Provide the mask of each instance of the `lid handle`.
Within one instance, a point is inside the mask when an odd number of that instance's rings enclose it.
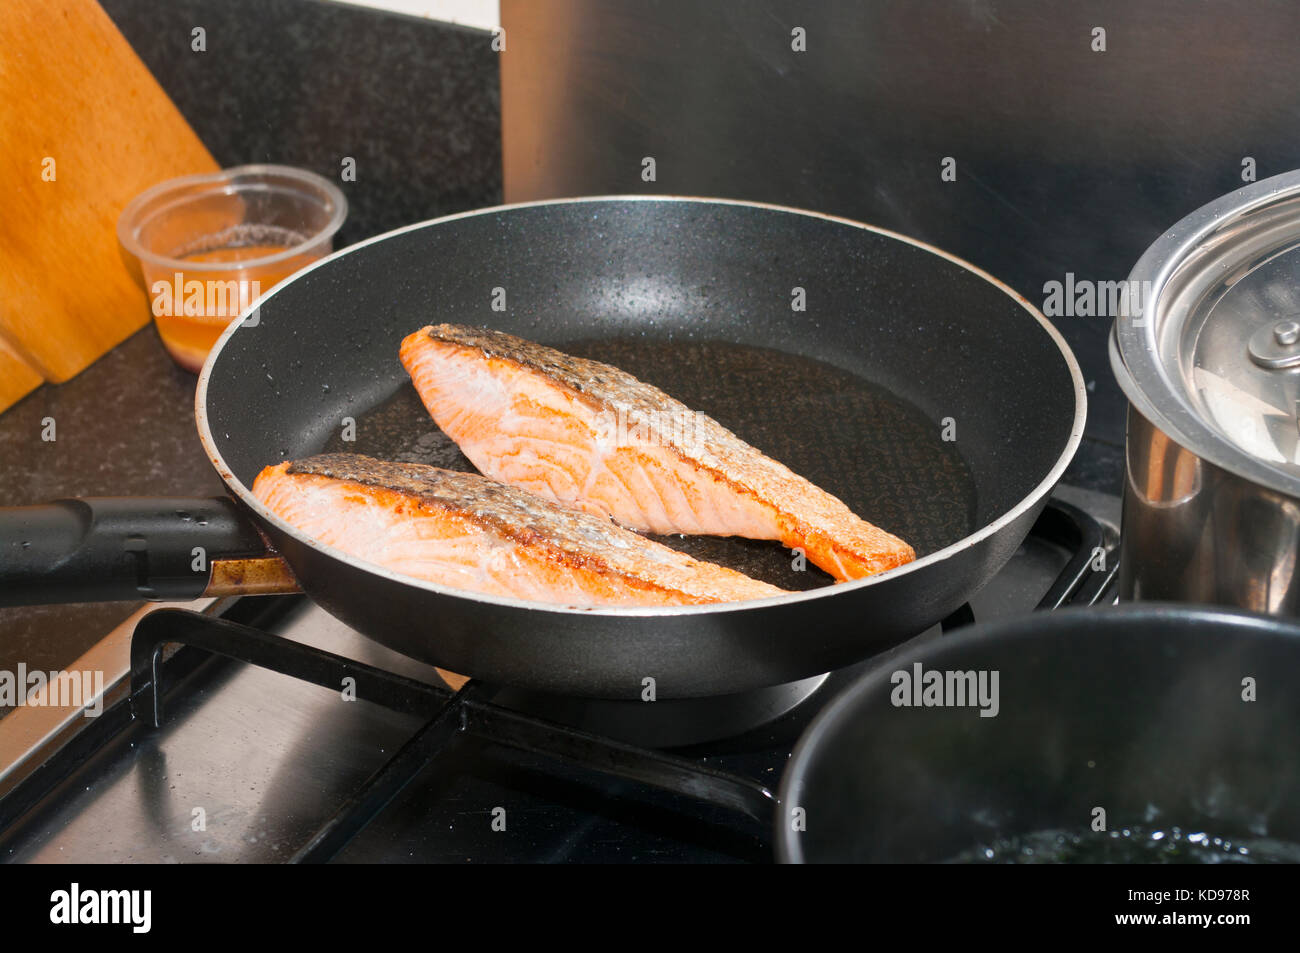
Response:
[[[1255,332],[1249,340],[1248,349],[1252,361],[1261,367],[1273,370],[1300,366],[1300,322],[1296,318],[1288,317],[1272,325],[1266,325]]]

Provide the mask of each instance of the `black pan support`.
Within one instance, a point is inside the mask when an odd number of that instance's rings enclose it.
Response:
[[[462,733],[687,796],[740,813],[766,825],[779,803],[772,790],[752,779],[702,766],[698,761],[638,747],[520,713],[491,703],[498,688],[473,679],[458,692],[410,679],[231,621],[182,610],[159,610],[139,622],[132,640],[130,705],[135,716],[154,728],[163,722],[161,661],[165,645],[183,644],[334,689],[347,677],[354,679],[357,697],[403,713],[427,716],[427,723],[335,813],[292,858],[293,862],[324,862],[333,856],[355,836],[434,758]],[[1076,506],[1052,500],[1034,526],[1036,536],[1068,549],[1074,555],[1038,606],[1039,610],[1100,602],[1111,591],[1116,572],[1116,537]],[[945,634],[974,620],[968,605],[943,621]],[[1096,548],[1106,553],[1106,569],[1094,571]]]

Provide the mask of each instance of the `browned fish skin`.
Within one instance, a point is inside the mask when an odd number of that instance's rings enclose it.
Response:
[[[497,479],[612,517],[635,529],[661,533],[705,533],[780,540],[786,546],[803,550],[810,561],[840,580],[859,578],[900,566],[916,558],[911,545],[857,516],[841,501],[748,444],[707,415],[694,412],[659,389],[613,366],[573,356],[499,331],[439,323],[414,332],[403,341],[400,356],[429,411],[481,471]],[[612,447],[599,435],[614,418],[635,426],[658,419],[690,421],[690,427],[656,429],[654,439],[635,438]],[[463,394],[459,390],[470,366],[499,381],[504,395],[488,410],[482,393]],[[534,440],[533,457],[555,466],[562,493],[533,466],[521,471],[516,450]],[[567,462],[544,445],[568,440]],[[567,396],[556,402],[539,394],[544,387]],[[517,424],[530,413],[537,413],[537,428]],[[538,434],[559,416],[569,423]],[[502,452],[507,438],[518,442]],[[506,416],[517,421],[502,429]]]
[[[428,337],[433,340],[481,350],[487,358],[499,357],[547,376],[578,394],[590,405],[598,409],[621,410],[630,415],[637,412],[651,414],[669,411],[691,413],[687,407],[655,387],[614,366],[578,357],[496,330],[439,323],[428,328]],[[707,436],[737,438],[715,421],[699,414],[715,428]]]
[[[603,519],[474,474],[449,471],[419,464],[388,462],[353,454],[325,454],[264,469],[254,484],[254,494],[285,519],[310,533],[327,524],[334,544],[364,558],[382,561],[384,554],[369,551],[375,542],[348,532],[349,507],[376,507],[384,513],[396,544],[406,545],[408,524],[424,556],[408,564],[436,567],[440,560],[464,561],[467,539],[480,539],[485,548],[504,541],[512,546],[522,573],[518,591],[502,590],[497,579],[481,591],[566,603],[584,595],[594,604],[687,604],[762,598],[786,592],[729,569],[686,556]],[[445,535],[419,532],[414,523],[424,520],[454,529]],[[458,576],[440,576],[436,568],[421,577],[451,585],[465,574],[461,565]],[[285,481],[316,481],[290,490]],[[312,492],[327,494],[324,498],[305,499]]]

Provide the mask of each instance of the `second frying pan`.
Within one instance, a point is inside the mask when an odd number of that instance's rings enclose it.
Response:
[[[798,742],[783,775],[776,831],[778,857],[785,862],[848,863],[1186,863],[1295,862],[1300,859],[1300,775],[1294,755],[1300,744],[1300,695],[1293,681],[1300,666],[1300,627],[1288,621],[1208,606],[1144,603],[1116,607],[1072,609],[966,628],[951,637],[914,647],[863,674],[820,711]],[[921,704],[916,673],[938,673],[943,686]]]
[[[639,699],[650,677],[660,698],[723,695],[793,681],[852,663],[922,631],[964,603],[1014,553],[1078,445],[1086,412],[1081,372],[1059,334],[1021,298],[980,271],[927,246],[846,220],[760,204],[656,197],[564,200],[483,210],[401,229],[337,253],[276,288],[220,341],[200,376],[195,413],[203,445],[229,489],[312,598],[361,632],[412,657],[491,682],[595,697]],[[247,490],[262,466],[331,448],[468,469],[469,465],[424,414],[395,355],[403,335],[438,321],[485,325],[619,365],[723,423],[747,441],[839,496],[861,515],[910,541],[919,560],[882,576],[834,586],[775,544],[705,538],[667,540],[677,547],[801,593],[749,603],[648,609],[559,607],[476,595],[402,577],[311,540],[269,513]],[[41,580],[44,599],[64,573],[21,556],[4,570],[2,603],[21,599],[21,580]],[[202,543],[208,527],[166,520],[154,535],[160,549]],[[205,548],[213,556],[249,552],[247,526],[228,527]],[[118,564],[126,599],[141,593]],[[15,529],[0,521],[7,552]],[[131,518],[115,512],[116,533]]]

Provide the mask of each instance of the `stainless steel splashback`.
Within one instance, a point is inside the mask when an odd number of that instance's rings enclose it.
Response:
[[[781,2],[777,0],[501,0],[507,47],[502,56],[504,171],[506,201],[588,194],[658,192],[769,201],[852,217],[929,241],[992,272],[1049,312],[1047,283],[1121,281],[1148,244],[1184,214],[1244,182],[1300,166],[1300,88],[1293,75],[1300,5],[1278,2],[1203,4],[1179,0],[995,2]],[[1070,297],[1053,318],[1074,348],[1091,383],[1090,434],[1116,442],[1122,439],[1124,403],[1107,369],[1105,342],[1112,318]],[[654,181],[644,179],[645,158],[654,158]]]

